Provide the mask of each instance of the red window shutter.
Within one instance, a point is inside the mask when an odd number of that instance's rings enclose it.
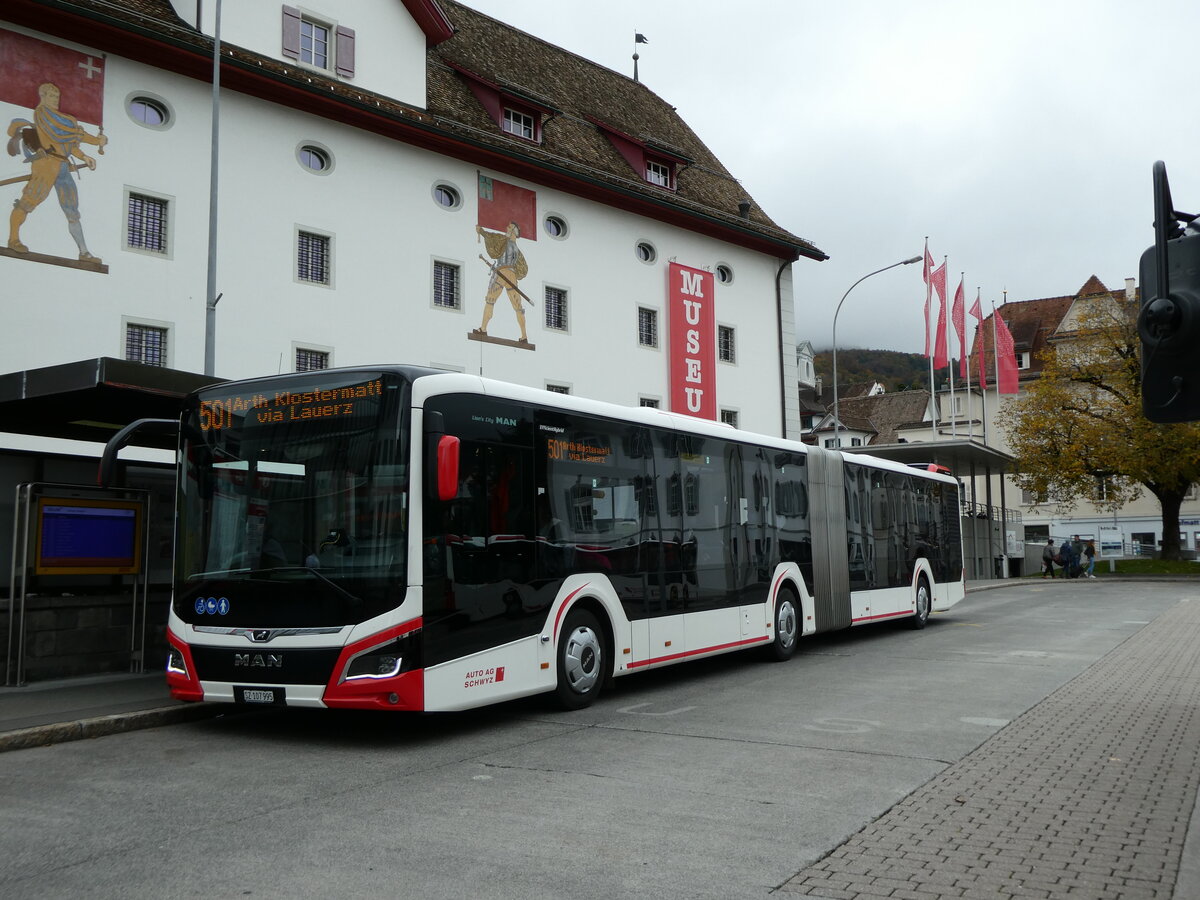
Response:
[[[300,51],[300,31],[301,15],[298,9],[284,5],[282,9],[282,52],[285,57],[298,60]]]
[[[355,69],[355,33],[353,29],[346,28],[339,26],[336,30],[336,71],[339,76],[353,77]]]

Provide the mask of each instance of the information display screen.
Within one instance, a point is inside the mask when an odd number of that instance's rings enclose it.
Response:
[[[378,402],[382,393],[382,379],[376,379],[301,391],[283,390],[222,394],[217,390],[207,393],[198,406],[198,424],[202,432],[217,431],[236,427],[281,425],[316,420],[338,419],[378,414]]]
[[[133,574],[140,571],[144,507],[140,502],[130,500],[39,497],[37,508],[37,548],[34,572],[38,575]]]

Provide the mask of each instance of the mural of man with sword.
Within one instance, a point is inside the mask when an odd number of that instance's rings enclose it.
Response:
[[[489,264],[491,274],[485,297],[485,305],[481,326],[474,330],[476,334],[485,335],[493,315],[495,304],[502,290],[506,291],[515,313],[520,330],[520,343],[528,343],[525,316],[521,303],[523,299],[533,305],[531,300],[518,288],[518,281],[528,275],[528,266],[523,254],[517,245],[517,240],[520,236],[520,229],[516,222],[510,222],[504,234],[486,230],[476,224],[477,235],[482,236],[488,256],[496,262]]]
[[[97,161],[82,151],[81,144],[97,145],[101,154],[109,139],[104,134],[92,135],[85,131],[74,117],[58,110],[61,92],[55,84],[47,82],[38,86],[39,104],[34,113],[34,121],[13,118],[7,130],[9,138],[7,149],[11,157],[23,150],[25,160],[31,167],[29,175],[7,180],[10,183],[27,181],[19,199],[15,201],[11,215],[8,248],[19,253],[27,253],[28,249],[20,240],[20,228],[30,213],[47,198],[52,188],[56,191],[60,205],[67,219],[69,232],[76,243],[81,261],[100,262],[87,249],[80,220],[77,189],[71,173],[84,167],[94,171]],[[73,164],[72,157],[83,161]]]

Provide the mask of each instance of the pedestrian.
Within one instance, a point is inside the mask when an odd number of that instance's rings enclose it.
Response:
[[[1087,562],[1086,574],[1088,578],[1095,578],[1094,571],[1096,550],[1094,540],[1089,539],[1087,542],[1083,552]]]
[[[1064,538],[1059,550],[1059,563],[1063,569],[1063,578],[1071,578],[1073,558],[1072,557],[1072,547],[1069,539]]]
[[[1043,565],[1042,578],[1048,577],[1054,578],[1054,560],[1056,555],[1052,538],[1048,538],[1046,546],[1043,548],[1042,559]]]

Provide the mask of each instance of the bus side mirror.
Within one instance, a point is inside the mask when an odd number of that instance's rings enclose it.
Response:
[[[460,448],[460,438],[444,434],[439,437],[436,451],[437,483],[437,491],[438,499],[444,502],[454,499],[458,492]]]

